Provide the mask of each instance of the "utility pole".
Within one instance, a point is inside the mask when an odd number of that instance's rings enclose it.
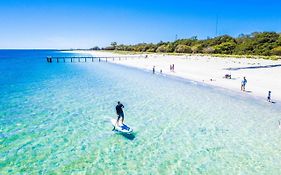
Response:
[[[219,36],[218,35],[218,15],[216,15],[216,27],[215,31],[216,29],[215,33],[215,37]]]

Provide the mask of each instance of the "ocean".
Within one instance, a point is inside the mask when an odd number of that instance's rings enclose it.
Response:
[[[279,104],[273,105],[262,100],[245,96],[239,93],[213,87],[196,82],[157,75],[148,72],[106,62],[68,63],[47,63],[46,56],[87,56],[85,55],[49,50],[0,50],[0,174],[173,174],[281,174],[281,130],[277,122],[281,119],[281,109]],[[125,107],[125,122],[135,130],[131,135],[118,134],[112,131],[111,118],[116,118],[115,108],[117,101],[121,101]]]

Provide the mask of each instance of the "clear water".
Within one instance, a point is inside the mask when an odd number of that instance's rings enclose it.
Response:
[[[278,126],[278,122],[281,118],[281,109],[278,104],[272,105],[261,100],[243,96],[239,94],[186,81],[180,81],[142,71],[102,62],[86,63],[46,63],[45,56],[52,55],[66,55],[55,51],[0,51],[0,174],[281,174],[281,130]],[[124,135],[113,133],[110,118],[116,117],[114,109],[118,99],[125,105],[125,122],[135,130],[134,135]]]

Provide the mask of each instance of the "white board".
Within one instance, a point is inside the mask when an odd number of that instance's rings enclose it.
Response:
[[[118,126],[116,125],[116,121],[118,120],[114,119],[111,119],[111,122],[114,127],[115,125],[115,131],[121,132],[124,133],[132,133],[133,131],[134,130],[125,124]]]

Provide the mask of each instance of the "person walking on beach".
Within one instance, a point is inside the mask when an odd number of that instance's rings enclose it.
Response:
[[[152,70],[153,74],[155,74],[155,67],[154,65]]]
[[[271,102],[271,91],[269,91],[268,94],[267,101],[270,102]]]
[[[244,76],[243,79],[241,82],[241,91],[245,91],[245,87],[247,82],[247,80]]]
[[[119,122],[120,118],[122,118],[121,121],[123,126],[124,118],[124,113],[122,109],[123,108],[124,108],[123,104],[122,103],[121,104],[119,100],[118,103],[116,107],[116,112],[118,116],[116,123],[117,126],[119,126]],[[115,130],[115,127],[114,128]]]

